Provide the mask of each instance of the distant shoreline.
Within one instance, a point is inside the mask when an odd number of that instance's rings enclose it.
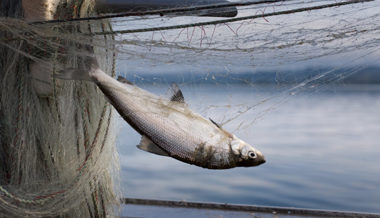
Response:
[[[280,70],[272,71],[266,70],[241,73],[227,73],[223,72],[217,73],[180,73],[176,74],[172,73],[160,73],[156,74],[148,73],[138,73],[126,75],[127,79],[137,84],[156,84],[181,83],[212,84],[237,84],[242,85],[261,84],[276,85],[297,84],[306,81],[310,81],[311,84],[355,84],[359,85],[376,84],[380,84],[380,67],[376,66],[371,66],[352,72],[346,72],[343,70],[328,68],[321,68],[317,69],[313,68],[308,68],[297,70]]]

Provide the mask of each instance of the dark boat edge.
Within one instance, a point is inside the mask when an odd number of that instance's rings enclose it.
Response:
[[[141,12],[145,12],[155,10],[166,9],[170,11],[169,9],[183,9],[187,7],[206,6],[213,6],[217,5],[222,6],[225,4],[231,3],[227,0],[185,0],[187,1],[179,0],[146,0],[142,1],[134,0],[96,0],[96,8],[98,12],[102,13],[106,13]],[[229,6],[227,7],[218,8],[214,8],[199,10],[191,10],[172,14],[168,12],[168,14],[179,16],[198,16],[221,17],[235,17],[238,13],[238,9],[234,6]]]
[[[320,210],[298,208],[276,207],[271,207],[251,205],[231,204],[214,203],[208,202],[207,203],[201,202],[174,201],[170,200],[161,200],[145,199],[129,198],[125,198],[121,200],[123,204],[132,205],[141,205],[158,206],[167,207],[186,208],[205,209],[220,210],[229,211],[252,212],[256,212],[273,214],[280,215],[303,216],[328,217],[366,217],[370,218],[374,217],[380,218],[380,214],[372,213],[367,213],[344,211]]]

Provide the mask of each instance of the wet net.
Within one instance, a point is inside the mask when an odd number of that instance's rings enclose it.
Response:
[[[62,82],[53,80],[51,74],[64,64],[77,67],[83,64],[83,57],[75,52],[70,54],[70,50],[96,50],[84,44],[79,44],[72,40],[65,40],[66,36],[82,32],[100,31],[109,28],[108,22],[99,22],[89,26],[75,26],[59,28],[43,28],[31,25],[21,19],[13,18],[1,18],[1,43],[0,82],[1,86],[0,131],[0,215],[8,217],[45,217],[50,216],[87,217],[104,216],[116,214],[119,201],[117,183],[118,168],[117,157],[114,146],[115,130],[113,123],[114,111],[94,85],[81,82]],[[88,1],[78,1],[60,6],[58,17],[90,16],[94,12]],[[103,51],[99,64],[109,75],[115,75],[113,50]],[[22,12],[21,1],[2,1],[3,10],[11,12],[16,16]],[[104,42],[113,39],[109,37],[93,37]],[[59,31],[68,35],[61,37]]]
[[[202,105],[198,110],[209,115],[215,110],[225,111],[227,115],[218,119],[223,124],[230,124],[234,129],[248,128],[259,117],[263,116],[300,91],[309,90],[319,90],[321,86],[333,84],[378,65],[380,42],[380,3],[376,1],[309,1],[290,0],[286,1],[234,1],[228,4],[148,11],[98,15],[93,12],[92,1],[77,1],[57,6],[60,13],[52,22],[29,22],[16,17],[21,16],[21,1],[14,5],[13,15],[5,14],[0,20],[1,75],[0,140],[0,213],[20,216],[54,216],[71,214],[87,216],[113,214],[118,204],[118,189],[114,187],[118,171],[116,154],[114,144],[113,111],[100,91],[91,83],[80,81],[58,81],[51,78],[54,73],[67,68],[77,68],[86,64],[86,56],[97,57],[103,70],[114,76],[118,73],[138,84],[168,84],[174,82],[195,87],[199,84],[211,84],[222,86],[241,84],[253,87],[269,83],[278,84],[272,96],[244,105]],[[225,18],[178,16],[179,13],[205,10],[209,7],[221,8],[235,6],[239,12],[237,17]],[[253,111],[258,105],[266,105],[260,112]],[[239,117],[245,117],[243,123],[233,123]],[[11,11],[12,7],[6,7],[7,12]]]

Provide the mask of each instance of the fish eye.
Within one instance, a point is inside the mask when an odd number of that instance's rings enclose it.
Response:
[[[251,151],[248,153],[248,156],[253,159],[255,159],[257,156],[255,152]]]

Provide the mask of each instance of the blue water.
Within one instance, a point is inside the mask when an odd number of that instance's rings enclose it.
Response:
[[[231,203],[323,209],[374,212],[380,213],[380,86],[353,87],[349,86],[328,88],[315,87],[310,90],[290,94],[276,87],[236,86],[192,86],[182,88],[186,101],[192,109],[219,122],[225,121],[251,106],[252,108],[223,126],[263,152],[267,160],[265,164],[258,167],[223,170],[209,170],[186,164],[167,157],[158,156],[138,150],[135,146],[139,143],[140,136],[124,122],[122,121],[117,143],[120,157],[123,194],[127,197]],[[146,87],[150,91],[163,93],[167,90],[166,86]]]

